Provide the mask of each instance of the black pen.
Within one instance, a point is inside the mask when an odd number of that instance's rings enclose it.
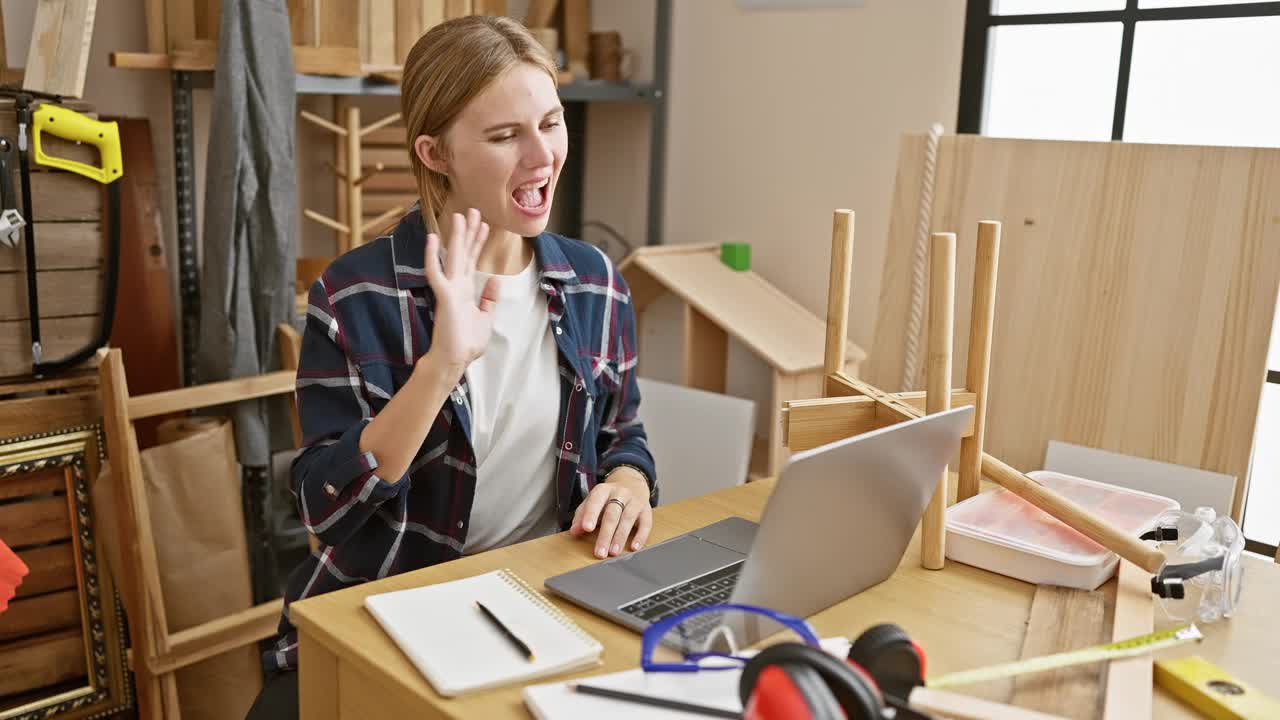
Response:
[[[579,683],[572,686],[576,692],[628,702],[662,708],[737,720],[742,719],[742,713],[715,707],[702,705],[671,699],[635,693]]]
[[[476,605],[482,613],[511,643],[520,652],[530,661],[534,661],[534,655],[532,649],[512,632],[497,616],[481,603],[476,600]]]

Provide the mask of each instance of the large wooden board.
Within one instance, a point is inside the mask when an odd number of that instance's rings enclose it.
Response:
[[[957,295],[965,299],[971,293],[976,222],[983,219],[1004,220],[991,373],[986,450],[1023,470],[1039,467],[1049,438],[1246,477],[1280,277],[1280,150],[1263,149],[1017,140],[962,136],[941,139],[931,230],[958,232]],[[925,137],[908,135],[902,142],[875,341],[862,376],[886,390],[900,390],[910,297],[911,260],[924,160]],[[968,337],[969,303],[957,302],[956,342]],[[965,378],[965,348],[957,346],[953,380],[959,385]],[[1238,482],[1234,507],[1238,520],[1247,483]]]
[[[117,302],[110,343],[114,347],[120,347],[127,358],[126,375],[131,392],[142,394],[181,388],[175,315],[170,292],[171,278],[165,252],[158,184],[149,121],[144,118],[119,118],[125,163],[129,170],[121,180],[121,248]],[[140,447],[145,448],[155,444],[155,429],[161,418],[142,420],[135,425]],[[144,308],[145,312],[131,311]]]
[[[1146,690],[1153,686],[1153,663],[1149,657],[1140,656],[1108,662],[1105,668],[1105,693],[1102,711],[1102,720],[1140,719],[1147,720],[1153,717],[1152,694]],[[1150,591],[1149,574],[1132,563],[1122,559],[1118,568],[1116,581],[1110,584],[1115,588],[1109,642],[1116,642],[1147,634],[1154,629],[1154,596]]]
[[[24,88],[78,98],[83,95],[97,0],[38,0],[27,59],[23,84]]]
[[[1105,593],[1101,591],[1091,591],[1044,585],[1037,587],[1032,603],[1020,658],[1024,660],[1051,654],[1082,649],[1107,641],[1106,634]],[[1014,689],[1010,702],[1017,706],[1070,718],[1088,720],[1099,716],[1103,694],[1103,664],[1093,663],[1020,676],[1014,679]]]

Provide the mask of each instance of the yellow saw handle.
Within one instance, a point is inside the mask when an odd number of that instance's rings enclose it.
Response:
[[[43,103],[33,114],[32,130],[35,162],[41,165],[53,167],[76,173],[106,185],[123,176],[121,147],[117,123],[95,120],[77,112],[55,104]],[[46,132],[66,140],[90,144],[99,150],[102,166],[97,167],[73,160],[48,155],[42,150],[41,135]]]

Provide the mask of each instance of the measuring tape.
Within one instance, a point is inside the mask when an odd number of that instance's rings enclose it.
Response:
[[[1037,657],[929,678],[925,685],[930,688],[944,688],[1006,678],[1026,674],[1041,672],[1075,665],[1126,658],[1150,653],[1167,648],[1203,639],[1203,635],[1194,624],[1088,648]]]

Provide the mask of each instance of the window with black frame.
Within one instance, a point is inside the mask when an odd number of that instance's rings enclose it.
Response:
[[[1001,137],[1280,147],[1280,2],[1251,0],[968,0],[966,19],[957,131]],[[1249,549],[1273,556],[1280,541],[1280,441],[1280,360],[1280,326],[1278,322],[1270,347],[1243,526]]]

